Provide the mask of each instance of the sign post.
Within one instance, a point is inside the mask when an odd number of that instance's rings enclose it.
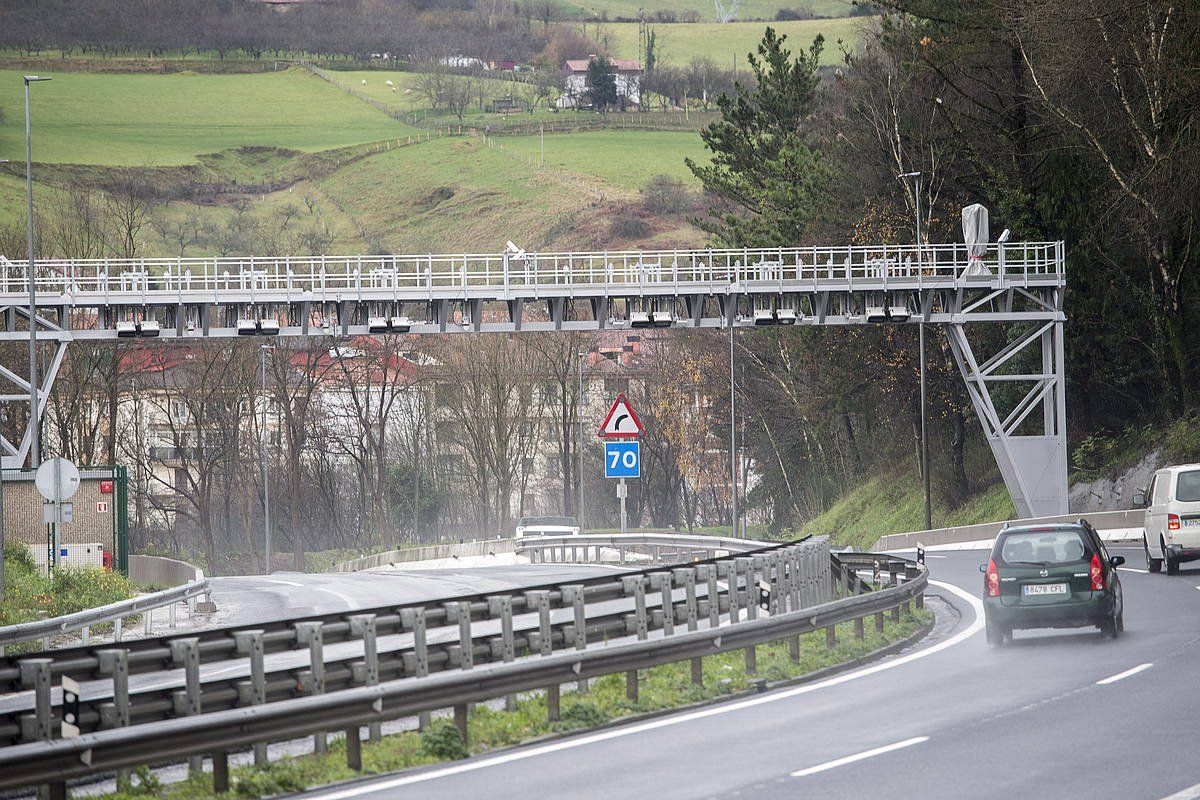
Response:
[[[59,543],[59,525],[73,521],[73,505],[67,501],[77,493],[80,485],[80,474],[77,467],[71,462],[60,457],[44,461],[35,472],[35,486],[46,501],[43,510],[44,521],[50,526],[49,535],[48,571],[56,567],[61,554]]]
[[[626,396],[622,392],[615,400],[600,426],[598,435],[605,440],[605,477],[618,479],[617,494],[620,504],[620,531],[623,535],[627,529],[626,501],[628,493],[626,478],[640,478],[640,443],[636,440],[645,432]]]

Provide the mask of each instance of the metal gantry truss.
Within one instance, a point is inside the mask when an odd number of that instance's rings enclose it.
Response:
[[[991,244],[980,258],[963,245],[874,246],[539,253],[516,251],[488,254],[65,260],[37,261],[38,338],[57,347],[42,390],[47,395],[67,341],[132,338],[182,344],[209,338],[536,331],[791,325],[939,324],[946,327],[952,350],[1020,516],[1067,513],[1062,297],[1066,282],[1062,242]],[[29,336],[27,263],[0,261],[1,340],[25,341]],[[29,433],[19,446],[3,441],[5,465],[19,465],[28,450]],[[4,368],[0,374],[22,389],[17,372]],[[18,395],[2,395],[4,402],[20,402]]]

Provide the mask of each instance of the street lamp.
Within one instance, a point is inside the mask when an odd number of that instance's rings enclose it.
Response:
[[[734,333],[736,314],[736,297],[731,296],[734,307],[727,316],[729,329],[729,381],[730,403],[730,454],[731,476],[731,536],[737,538],[739,518],[738,511],[738,480],[736,436],[736,393],[735,368],[735,342]]]
[[[267,351],[274,348],[270,345],[262,344],[261,349],[261,365],[263,404],[262,423],[260,433],[260,457],[264,498],[264,529],[265,551],[264,574],[271,574],[271,535],[269,485],[269,480],[266,457],[266,446],[267,408],[266,357]]]
[[[49,81],[51,77],[32,75],[23,76],[25,95],[25,134],[26,152],[28,251],[27,272],[29,287],[29,323],[30,329],[29,348],[30,370],[30,396],[31,468],[36,470],[40,465],[40,418],[38,413],[36,331],[37,324],[35,286],[34,243],[34,231],[30,121],[30,84],[34,82]]]
[[[927,408],[925,338],[925,319],[923,314],[919,326],[920,417],[921,455],[921,468],[923,477],[925,530],[931,529],[931,500],[927,434],[926,428]],[[914,187],[917,257],[917,265],[918,275],[921,271],[921,240],[920,187],[921,171],[902,173],[898,178],[902,180],[913,179]]]

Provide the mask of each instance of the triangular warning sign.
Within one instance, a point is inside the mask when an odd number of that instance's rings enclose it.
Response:
[[[598,435],[606,439],[641,436],[644,432],[642,425],[625,395],[621,393],[617,397],[601,424]]]

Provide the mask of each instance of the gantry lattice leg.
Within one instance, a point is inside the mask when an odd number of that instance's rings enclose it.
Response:
[[[28,378],[0,363],[0,412],[0,419],[26,419],[19,442],[14,443],[0,428],[0,467],[7,469],[18,469],[24,465],[31,449],[35,427],[30,412],[30,384]],[[38,403],[39,418],[44,417],[46,406],[68,345],[67,338],[46,341],[44,346],[54,346],[54,353],[49,365],[41,360],[39,374]],[[16,317],[28,317],[28,311],[22,308],[2,307],[0,313],[11,328]],[[59,329],[40,319],[39,329]]]
[[[1020,518],[1068,514],[1068,498],[1063,326],[1061,318],[1033,321],[1019,334],[982,361],[968,337],[968,325],[957,323],[946,326],[950,344],[970,397]]]

